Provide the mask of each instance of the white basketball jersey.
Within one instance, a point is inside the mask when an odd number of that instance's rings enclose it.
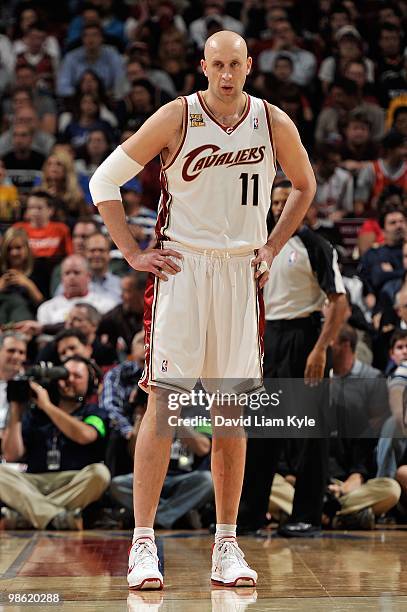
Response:
[[[202,94],[198,92],[184,98],[184,111],[183,134],[178,151],[162,166],[161,177],[162,194],[160,200],[157,228],[157,234],[160,239],[169,239],[197,249],[221,249],[233,251],[257,249],[267,242],[266,216],[270,206],[270,195],[275,173],[275,160],[270,119],[264,100],[247,95],[246,108],[238,123],[228,129],[219,123],[205,104]]]

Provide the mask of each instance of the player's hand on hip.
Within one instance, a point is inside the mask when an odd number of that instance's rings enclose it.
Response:
[[[314,348],[309,355],[306,363],[304,375],[305,383],[310,386],[317,386],[324,377],[324,373],[326,362],[326,349]]]
[[[273,248],[266,245],[258,249],[257,255],[255,259],[253,260],[252,265],[256,267],[255,278],[258,282],[260,288],[263,288],[267,281],[269,277],[271,265],[275,255]]]
[[[151,272],[164,281],[168,280],[167,274],[174,275],[181,271],[181,267],[172,258],[183,260],[183,255],[171,249],[151,249],[134,255],[129,262],[132,267],[137,270]]]

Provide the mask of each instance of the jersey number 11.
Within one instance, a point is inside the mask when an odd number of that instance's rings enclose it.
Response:
[[[241,173],[239,179],[242,180],[242,196],[241,205],[247,205],[248,203],[247,198],[248,200],[248,177],[249,177],[248,173]],[[253,182],[253,195],[252,206],[258,206],[258,190],[259,174],[254,174],[250,177]]]

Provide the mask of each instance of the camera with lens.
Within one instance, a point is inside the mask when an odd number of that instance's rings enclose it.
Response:
[[[40,362],[40,364],[29,367],[23,374],[19,375],[8,381],[7,390],[7,399],[9,402],[13,401],[21,404],[30,401],[35,400],[36,394],[31,388],[29,382],[34,381],[46,388],[50,396],[51,402],[56,403],[59,401],[58,386],[57,384],[59,380],[66,380],[69,376],[68,370],[63,366],[55,366],[51,363]]]

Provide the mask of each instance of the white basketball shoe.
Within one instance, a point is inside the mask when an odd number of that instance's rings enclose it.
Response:
[[[251,569],[248,565],[244,558],[244,554],[239,547],[234,537],[229,538],[224,538],[213,545],[212,558],[212,570],[211,579],[212,583],[229,587],[246,586],[252,587],[256,586],[257,580],[257,572]]]
[[[139,537],[132,545],[129,551],[129,565],[127,577],[128,585],[130,589],[140,590],[149,589],[163,589],[163,577],[159,569],[159,560],[155,543],[150,537]]]

